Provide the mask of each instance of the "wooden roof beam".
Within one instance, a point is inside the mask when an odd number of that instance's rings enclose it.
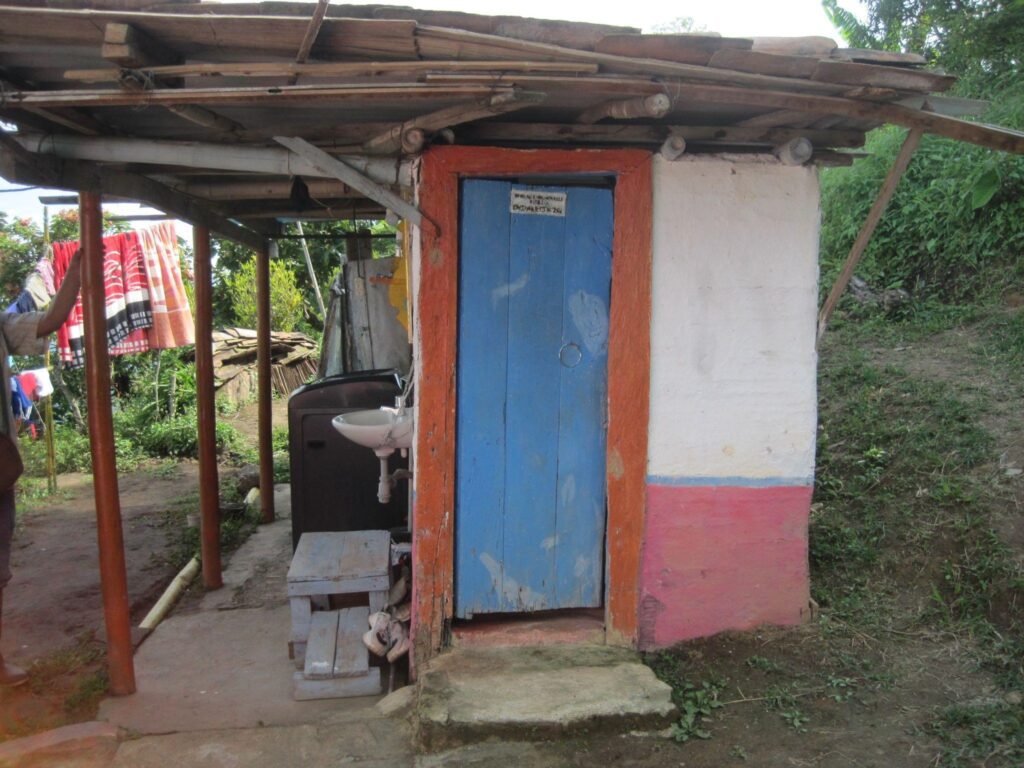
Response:
[[[171,174],[184,175],[190,167],[196,169],[198,174],[205,176],[222,171],[247,175],[258,174],[288,177],[338,178],[334,173],[329,173],[284,148],[196,142],[182,142],[146,139],[98,138],[26,133],[1,134],[31,154],[54,155],[61,158],[120,164],[137,164],[142,167],[174,168]],[[407,162],[397,163],[390,159],[359,156],[346,156],[345,163],[371,179],[382,184],[412,187],[412,165]]]
[[[156,78],[201,77],[259,77],[304,76],[322,78],[370,77],[382,75],[409,74],[415,75],[428,72],[470,71],[533,72],[592,75],[598,72],[597,64],[574,62],[470,60],[436,61],[414,61],[363,62],[318,62],[304,63],[278,62],[249,62],[188,63],[179,65],[144,67],[146,74]],[[117,69],[98,69],[66,70],[63,77],[68,80],[91,83],[115,82],[121,77]]]
[[[660,144],[670,136],[678,136],[697,144],[715,142],[734,144],[760,144],[771,146],[802,137],[822,147],[854,148],[864,146],[865,132],[857,130],[823,130],[781,127],[762,128],[735,126],[603,124],[584,125],[574,124],[536,124],[489,122],[463,127],[459,136],[483,141],[532,142],[579,142],[636,145]]]
[[[261,248],[265,241],[262,236],[225,219],[188,196],[175,191],[145,176],[129,173],[89,162],[66,160],[37,155],[26,150],[9,136],[0,133],[0,175],[12,182],[39,185],[72,191],[91,190],[143,203],[188,222],[206,226],[220,235],[251,248]]]
[[[10,108],[99,107],[190,105],[247,105],[290,102],[294,101],[327,102],[354,99],[366,100],[385,99],[404,101],[421,98],[428,99],[453,99],[462,97],[483,96],[512,92],[512,87],[470,84],[462,85],[436,85],[420,83],[382,83],[378,84],[356,84],[306,85],[271,87],[188,88],[119,92],[111,90],[65,90],[17,91],[7,94],[7,102]]]
[[[163,106],[166,110],[188,121],[221,133],[229,134],[244,131],[245,127],[235,121],[202,107],[188,104],[171,104]],[[143,76],[138,76],[134,70],[122,70],[119,82],[122,89],[129,92],[140,92],[160,87],[150,79]]]
[[[665,116],[671,108],[671,101],[667,95],[661,93],[646,96],[605,102],[587,109],[578,116],[576,122],[583,124],[592,124],[606,118],[623,120],[627,119],[648,118],[660,118]]]
[[[73,108],[59,108],[55,109],[35,108],[27,111],[46,121],[83,135],[100,135],[107,132],[105,126],[89,114],[81,110]],[[9,74],[0,70],[3,74],[0,78],[0,102],[6,101],[6,94],[11,91],[34,87],[34,85],[22,80],[12,79]]]
[[[484,99],[439,110],[399,124],[367,141],[362,147],[369,153],[390,153],[400,149],[411,154],[421,150],[425,142],[425,133],[435,133],[450,127],[522,109],[542,102],[546,94],[527,92],[513,91],[488,97]]]
[[[104,31],[104,39],[101,50],[101,57],[122,68],[138,69],[150,66],[170,65],[180,63],[182,59],[181,55],[151,37],[136,27],[129,24],[112,22],[106,24]]]
[[[242,180],[220,181],[169,181],[167,185],[191,196],[214,201],[265,200],[282,200],[291,198],[293,184],[291,180],[268,179],[262,181]],[[330,179],[311,179],[303,179],[309,194],[314,200],[323,200],[361,196],[343,183]]]

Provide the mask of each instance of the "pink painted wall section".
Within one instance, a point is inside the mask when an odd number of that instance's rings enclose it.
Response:
[[[800,622],[809,600],[808,551],[808,520],[812,489],[806,486],[760,487],[667,485],[651,484],[648,488],[640,602],[640,647],[646,649],[669,646],[681,641],[733,629],[746,630],[762,624],[793,625]]]

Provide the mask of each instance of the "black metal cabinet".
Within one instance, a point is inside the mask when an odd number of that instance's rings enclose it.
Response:
[[[398,372],[390,370],[353,373],[326,378],[306,385],[292,392],[288,403],[293,549],[304,532],[371,530],[387,530],[405,524],[408,510],[407,482],[402,480],[396,487],[388,504],[380,504],[376,498],[381,465],[373,451],[347,440],[332,427],[331,422],[336,415],[349,411],[392,406],[402,390]],[[408,467],[408,461],[397,452],[390,458],[390,470]]]

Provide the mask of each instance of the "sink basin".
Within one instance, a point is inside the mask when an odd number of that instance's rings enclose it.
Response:
[[[385,457],[399,449],[406,449],[411,446],[413,435],[414,421],[412,412],[388,407],[382,407],[378,409],[355,411],[338,415],[332,421],[333,427],[346,438],[358,444],[374,450],[379,457]]]

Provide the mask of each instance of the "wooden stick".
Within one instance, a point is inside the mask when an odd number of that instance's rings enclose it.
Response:
[[[418,208],[410,204],[388,189],[368,178],[352,167],[337,159],[301,138],[277,136],[274,140],[315,166],[326,175],[333,176],[404,218],[418,226],[422,220],[422,215]]]
[[[908,133],[884,181],[880,191],[854,243],[839,275],[819,313],[817,336],[818,343],[823,336],[829,320],[849,282],[898,184],[922,138],[923,132],[917,128]]]
[[[187,104],[180,105],[166,105],[166,109],[184,119],[207,128],[226,133],[232,133],[245,129],[242,125],[228,118],[224,117],[204,108]],[[129,75],[121,78],[119,84],[125,92],[142,92],[146,90],[144,83]]]
[[[460,61],[327,62],[299,63],[275,62],[238,63],[234,62],[200,63],[149,67],[142,69],[147,75],[158,78],[168,78],[193,76],[260,77],[293,76],[320,77],[370,77],[378,75],[409,74],[451,71],[530,72],[576,74],[597,74],[599,65],[578,62],[467,60]],[[117,82],[121,76],[121,69],[97,69],[69,70],[64,73],[64,79],[88,83]]]
[[[317,5],[311,18],[305,33],[295,60],[297,64],[302,64],[306,62],[318,35],[323,22],[329,4],[329,0],[318,0]],[[298,80],[299,74],[294,74],[289,77],[288,85],[295,85]]]
[[[465,96],[478,96],[511,91],[509,87],[497,88],[487,85],[438,86],[418,83],[389,83],[372,85],[358,84],[319,86],[302,86],[172,89],[127,93],[108,90],[90,91],[20,91],[6,94],[8,107],[24,108],[81,106],[90,108],[101,107],[191,104],[255,104],[298,100],[321,101],[388,98],[398,101],[419,98],[447,98]]]

